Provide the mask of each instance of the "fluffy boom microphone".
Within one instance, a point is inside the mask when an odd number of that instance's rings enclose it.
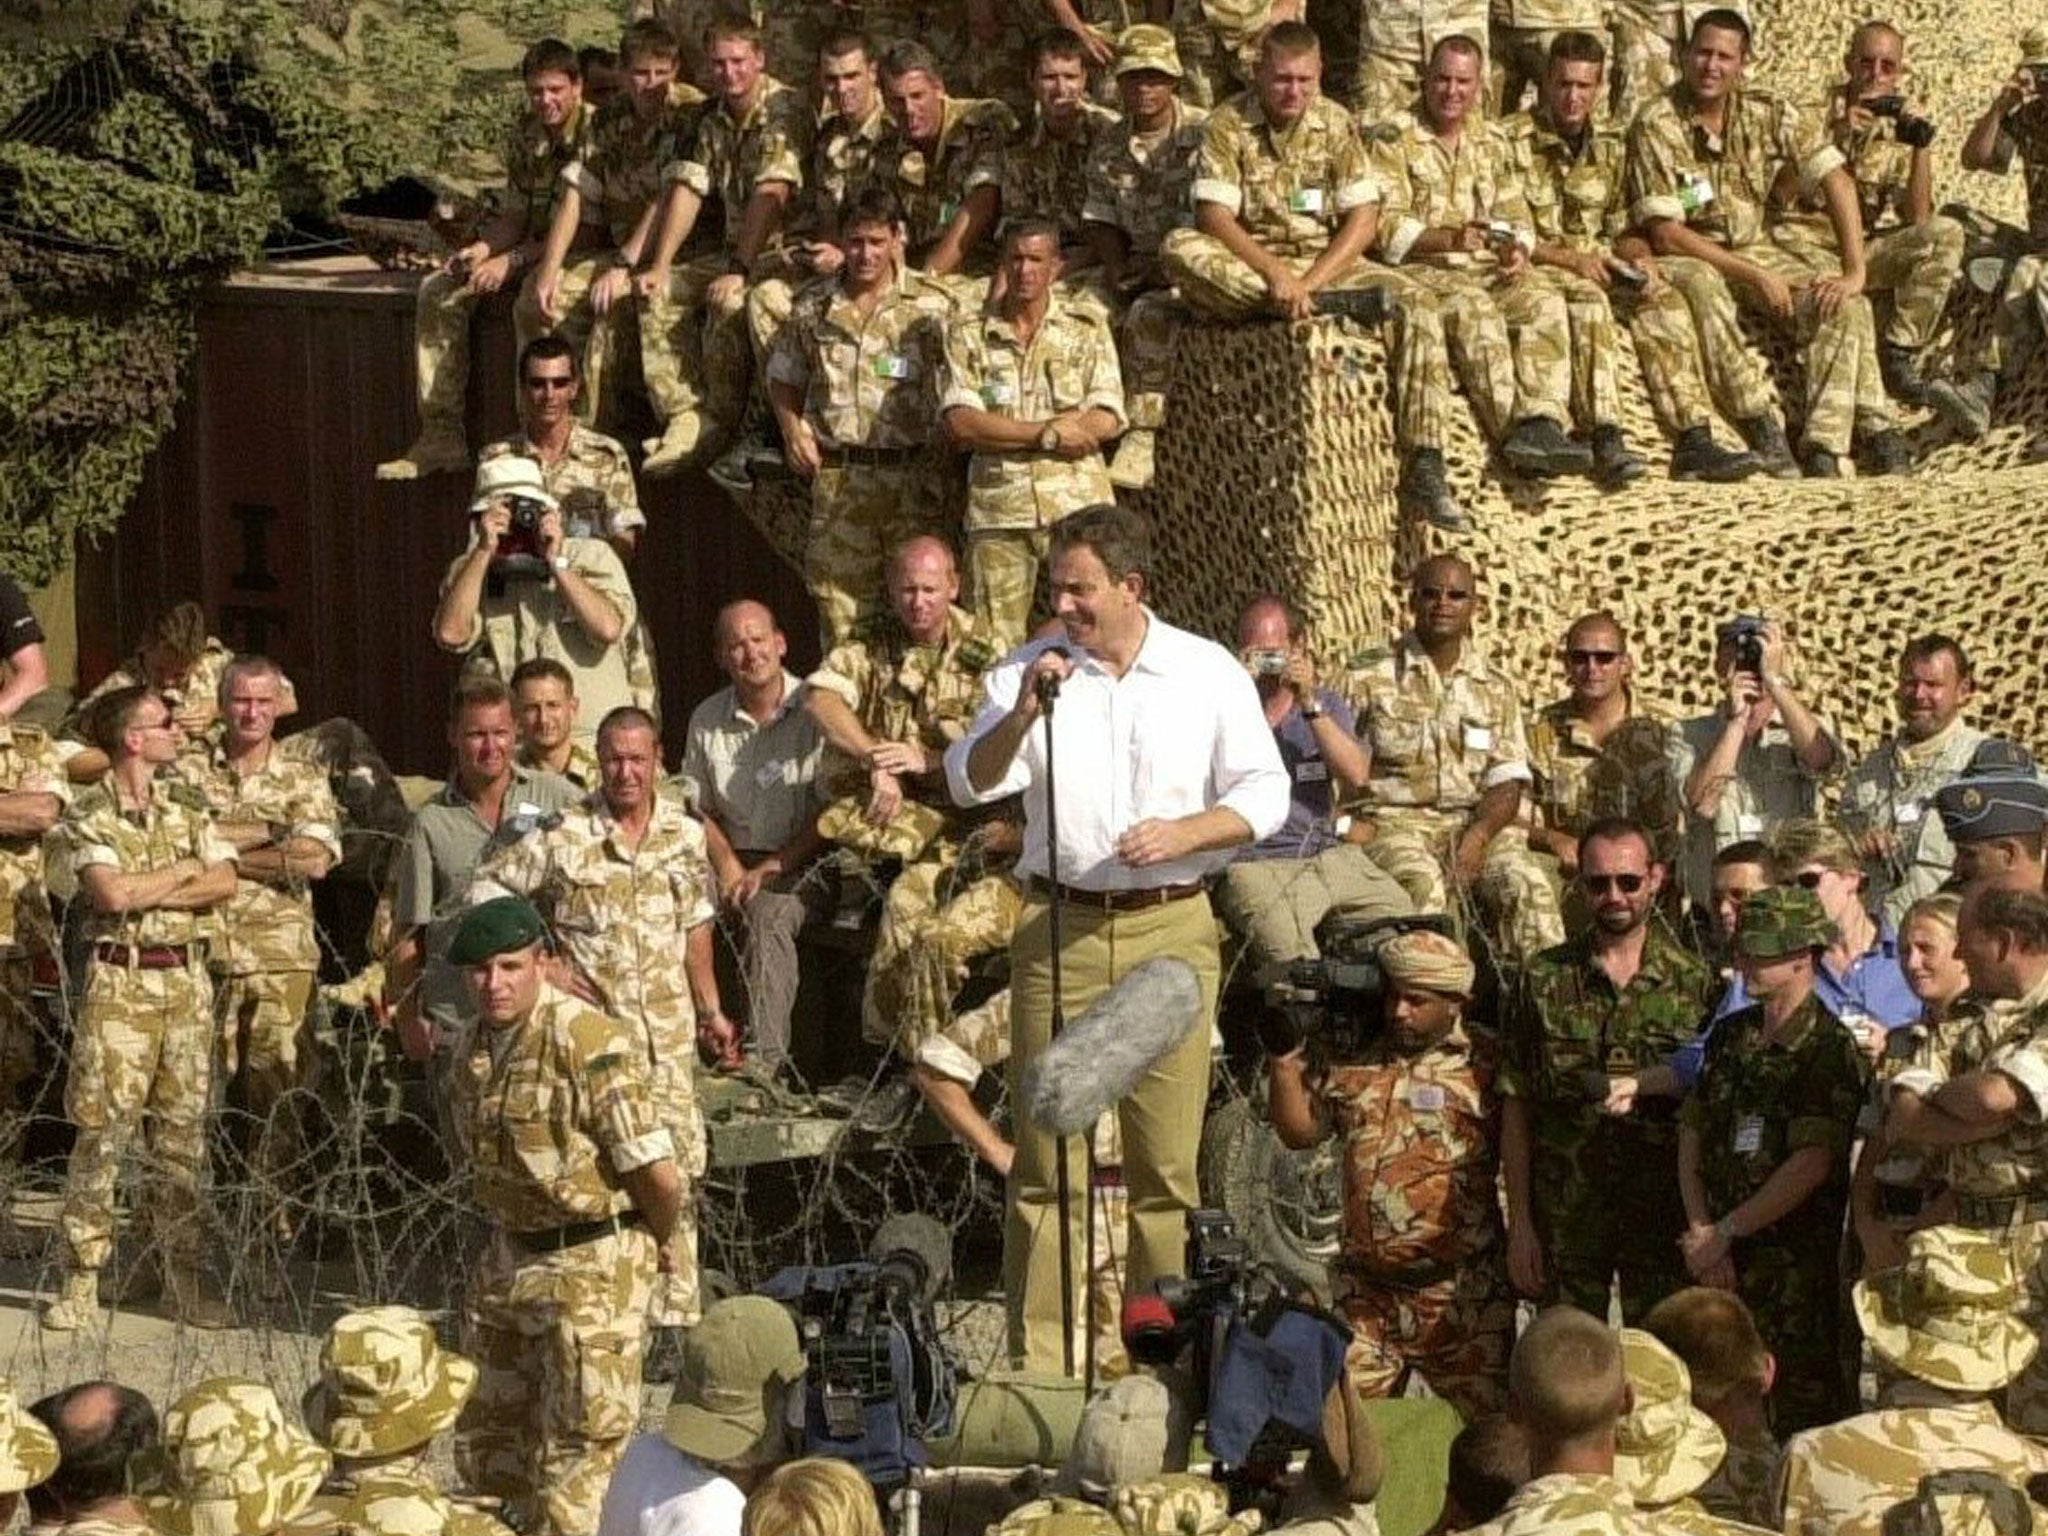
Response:
[[[1063,1029],[1059,1036],[1025,1071],[1021,1085],[1025,1109],[1036,1124],[1060,1136],[1082,1133],[1132,1091],[1152,1067],[1203,1023],[1203,995],[1194,966],[1175,956],[1152,957],[1134,967]]]

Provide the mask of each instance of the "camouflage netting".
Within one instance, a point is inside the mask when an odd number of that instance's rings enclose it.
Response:
[[[96,0],[0,1],[0,204],[0,332],[9,336],[9,370],[0,391],[0,565],[31,582],[47,579],[68,559],[73,535],[105,532],[119,517],[170,422],[194,338],[193,309],[203,289],[299,222],[327,220],[347,200],[426,166],[448,192],[473,192],[493,182],[496,147],[517,97],[516,64],[525,42],[553,31],[581,44],[615,37],[617,7],[527,0]]]

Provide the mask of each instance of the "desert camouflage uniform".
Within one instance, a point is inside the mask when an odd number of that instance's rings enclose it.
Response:
[[[1411,106],[1420,93],[1430,52],[1442,38],[1456,33],[1471,38],[1483,52],[1489,47],[1489,4],[1483,0],[1351,0],[1346,8],[1355,13],[1358,64],[1354,83],[1343,104],[1358,117],[1360,124],[1374,127]],[[1339,18],[1339,31],[1352,18]]]
[[[1636,976],[1620,992],[1593,957],[1590,929],[1534,957],[1526,967],[1505,1016],[1502,1096],[1524,1100],[1531,1125],[1531,1183],[1534,1213],[1554,1297],[1604,1319],[1617,1273],[1624,1320],[1634,1325],[1655,1303],[1686,1284],[1677,1245],[1686,1220],[1677,1185],[1677,1104],[1669,1099],[1640,1098],[1628,1117],[1605,1116],[1589,1093],[1588,1078],[1635,1077],[1692,1039],[1710,1009],[1717,978],[1653,919]]]
[[[1495,1520],[1471,1528],[1467,1536],[1655,1536],[1663,1530],[1652,1516],[1638,1511],[1626,1490],[1610,1477],[1590,1474],[1553,1474],[1535,1478],[1519,1487]]]
[[[1644,106],[1668,92],[1681,79],[1680,60],[1691,26],[1697,17],[1713,7],[1704,0],[1613,0],[1610,17],[1611,45],[1607,75],[1614,121],[1626,127]],[[1748,0],[1734,0],[1728,8],[1754,22]]]
[[[1999,1235],[2007,1248],[2026,1291],[2020,1311],[2039,1331],[2048,1319],[2048,1276],[2041,1261],[2048,1250],[2048,1122],[2040,1113],[2048,1103],[2048,988],[2037,988],[2025,998],[1976,1004],[1961,1029],[1948,1060],[1949,1077],[1977,1071],[2002,1074],[2019,1096],[2022,1108],[2014,1124],[1999,1136],[1948,1149],[1942,1160],[1946,1180],[1957,1199],[1956,1223]],[[2004,1417],[2015,1430],[2030,1435],[2048,1434],[2048,1365],[2037,1357],[2004,1391]],[[1943,1080],[1938,1068],[1900,1072],[1892,1086],[1931,1095]]]
[[[892,288],[868,312],[848,297],[838,278],[806,285],[766,364],[767,380],[802,393],[804,417],[816,438],[824,461],[811,484],[811,516],[805,551],[805,577],[817,607],[826,647],[846,641],[859,618],[886,605],[887,568],[892,551],[911,536],[945,530],[946,465],[936,442],[936,399],[946,325],[957,311],[954,288],[915,270],[899,270]]]
[[[1127,424],[1121,378],[1113,336],[1101,313],[1072,306],[1055,291],[1029,344],[1020,342],[1012,323],[995,311],[957,316],[946,328],[938,407],[940,414],[954,407],[977,409],[1012,420],[1043,421],[1062,413],[1102,409],[1115,419],[1119,432]],[[1075,461],[1034,447],[1006,452],[977,452],[969,455],[965,523],[967,567],[975,614],[998,652],[1024,641],[1054,523],[1082,507],[1115,500],[1105,461],[1099,450]]]
[[[1961,775],[1986,735],[1959,719],[1923,742],[1913,742],[1895,733],[1850,769],[1842,789],[1837,819],[1850,834],[1882,830],[1894,839],[1890,853],[1864,863],[1863,899],[1896,927],[1914,902],[1937,891],[1950,877],[1955,851],[1933,803],[1935,793]]]
[[[899,1053],[917,1060],[922,1043],[945,1032],[953,1020],[953,1001],[977,958],[1006,953],[1022,907],[1022,893],[1008,870],[964,880],[957,864],[941,878],[930,909],[906,921],[896,943],[896,963],[887,970],[870,966],[862,1009],[868,1039],[893,1043]]]
[[[1438,299],[1451,356],[1483,428],[1496,439],[1524,418],[1543,417],[1569,430],[1573,372],[1570,324],[1561,287],[1531,269],[1515,280],[1503,277],[1491,251],[1412,257],[1412,247],[1427,229],[1492,219],[1512,225],[1525,249],[1533,244],[1529,210],[1514,179],[1510,142],[1498,125],[1474,118],[1464,124],[1454,147],[1414,115],[1402,114],[1390,120],[1373,143],[1372,165],[1385,193],[1380,232],[1381,256]]]
[[[74,1027],[64,1113],[78,1131],[68,1168],[61,1228],[69,1274],[103,1268],[111,1249],[115,1220],[114,1199],[122,1158],[140,1129],[153,1196],[140,1203],[170,1271],[191,1270],[202,1247],[200,1196],[204,1165],[204,1126],[211,1076],[212,988],[206,967],[206,947],[218,932],[214,912],[149,908],[110,914],[80,900],[82,934],[95,949]],[[80,793],[53,834],[75,875],[98,865],[129,876],[165,869],[188,857],[207,865],[234,861],[234,849],[218,836],[199,790],[172,777],[159,777],[148,806],[131,810],[121,805],[111,778]],[[185,962],[158,969],[140,965],[141,951],[181,950]]]
[[[1602,743],[1595,743],[1572,713],[1568,698],[1540,709],[1528,731],[1529,761],[1534,779],[1531,811],[1539,825],[1578,837],[1598,818],[1626,818],[1649,831],[1656,857],[1670,866],[1677,856],[1684,802],[1670,770],[1669,738],[1674,725],[1668,711],[1638,699],[1630,689],[1628,715]]]
[[[245,1073],[241,1109],[256,1122],[254,1164],[258,1179],[272,1183],[271,1199],[284,1193],[276,1185],[299,1152],[298,1109],[290,1098],[302,1085],[302,1033],[321,960],[310,887],[298,879],[283,887],[242,875],[231,900],[220,910],[220,936],[211,958],[219,1034],[219,1073],[224,1089]],[[244,777],[227,759],[223,735],[216,734],[180,759],[180,773],[199,789],[216,824],[268,823],[276,846],[297,839],[317,844],[339,862],[339,812],[325,772],[308,761],[291,757],[274,741],[262,767]]]
[[[1867,1064],[1859,1043],[1817,999],[1809,998],[1771,1046],[1762,1043],[1763,1009],[1759,1003],[1721,1018],[1709,1039],[1699,1085],[1680,1111],[1683,1123],[1700,1139],[1699,1170],[1711,1213],[1721,1217],[1753,1196],[1793,1153],[1805,1147],[1821,1147],[1831,1159],[1827,1179],[1799,1207],[1763,1231],[1735,1239],[1731,1251],[1738,1289],[1781,1367],[1772,1398],[1774,1425],[1782,1435],[1838,1418],[1856,1404],[1841,1354],[1842,1329],[1838,1253],[1847,1199],[1849,1147],[1866,1090]]]
[[[415,351],[419,414],[422,432],[437,431],[461,440],[470,360],[470,321],[481,295],[459,278],[437,268],[422,279],[417,293],[415,316]],[[528,111],[521,110],[502,149],[508,182],[495,200],[497,214],[515,213],[521,218],[519,242],[546,240],[565,169],[583,153],[597,112],[581,102],[556,138]]]
[[[1637,359],[1659,426],[1670,436],[1711,422],[1710,391],[1731,418],[1739,420],[1775,409],[1768,379],[1744,345],[1730,310],[1727,329],[1716,334],[1698,326],[1683,293],[1668,280],[1643,293],[1618,286],[1605,290],[1575,275],[1545,267],[1540,274],[1559,285],[1565,296],[1572,338],[1572,415],[1579,424],[1619,424],[1621,411],[1613,317],[1619,311],[1635,342]],[[1555,131],[1539,108],[1505,123],[1515,178],[1523,192],[1538,241],[1579,251],[1607,253],[1629,224],[1624,178],[1624,143],[1619,125],[1596,118],[1577,147]]]
[[[1778,1442],[1767,1431],[1755,1436],[1727,1436],[1727,1450],[1721,1463],[1692,1496],[1708,1512],[1720,1518],[1774,1530],[1780,1528],[1776,1490],[1783,1452]]]
[[[1788,1536],[1881,1536],[1893,1526],[1885,1517],[1895,1507],[1911,1503],[1922,1477],[1931,1472],[1985,1471],[2018,1488],[2048,1470],[2048,1448],[2005,1426],[1992,1403],[1980,1401],[1949,1407],[1907,1407],[1865,1413],[1798,1434],[1785,1448],[1783,1467],[1783,1519],[1778,1527]]]
[[[458,1111],[470,1134],[476,1199],[494,1228],[473,1273],[464,1309],[463,1351],[479,1364],[479,1382],[454,1431],[455,1462],[470,1487],[505,1500],[513,1523],[533,1536],[594,1536],[605,1485],[640,1417],[640,1371],[645,1322],[655,1278],[656,1243],[636,1217],[618,1176],[671,1158],[673,1139],[660,1122],[640,1040],[620,1023],[547,985],[526,1018],[502,1027],[479,1025],[457,1079]],[[607,1220],[615,1230],[550,1249],[550,1236]]]
[[[1181,101],[1205,109],[1212,109],[1253,86],[1260,39],[1270,23],[1271,0],[1173,0],[1170,24],[1184,73],[1178,92]]]
[[[1766,238],[1765,221],[1769,193],[1782,168],[1791,168],[1808,193],[1845,161],[1819,125],[1782,98],[1746,86],[1733,92],[1726,103],[1728,130],[1717,142],[1693,119],[1688,91],[1682,84],[1645,108],[1628,129],[1626,183],[1633,223],[1678,218],[1695,232],[1777,275],[1796,290],[1839,269],[1831,259],[1817,259]],[[1810,303],[1799,304],[1791,333],[1805,361],[1804,442],[1846,458],[1854,431],[1884,431],[1892,422],[1879,373],[1870,301],[1860,295],[1845,300],[1832,315],[1822,319]],[[1659,265],[1685,294],[1709,350],[1732,325],[1735,306],[1757,303],[1747,290],[1736,291],[1708,262],[1672,256]]]
[[[1169,232],[1188,226],[1191,190],[1208,114],[1204,109],[1176,101],[1173,122],[1159,138],[1146,142],[1127,121],[1119,119],[1096,139],[1087,167],[1081,219],[1119,229],[1128,240],[1125,275],[1136,280],[1137,292],[1116,325],[1131,427],[1152,430],[1163,426],[1174,348],[1184,309],[1175,299],[1161,260],[1161,248]]]
[[[1000,187],[1003,146],[1018,124],[1015,114],[1000,101],[948,97],[943,104],[940,128],[929,154],[892,126],[875,152],[873,173],[876,183],[896,193],[905,210],[908,235],[907,252],[913,265],[923,264],[938,244],[969,195],[982,186]],[[962,274],[985,277],[994,267],[994,249],[987,245],[963,254]]]
[[[513,754],[519,766],[535,771],[554,773],[579,790],[587,792],[598,788],[601,780],[601,770],[594,751],[583,741],[572,737],[565,763],[560,770],[548,769],[528,747],[522,746]]]
[[[1611,0],[1491,0],[1489,37],[1492,65],[1489,113],[1505,117],[1518,112],[1532,87],[1539,87],[1547,70],[1549,46],[1561,31],[1576,30],[1599,36],[1606,28]]]
[[[1371,757],[1364,805],[1378,827],[1369,851],[1424,912],[1446,912],[1449,902],[1444,863],[1484,792],[1498,784],[1530,780],[1527,749],[1514,684],[1469,640],[1453,673],[1445,678],[1409,632],[1391,649],[1353,659],[1351,692],[1361,701],[1359,734]],[[1494,836],[1486,850],[1476,893],[1516,959],[1524,960],[1564,939],[1557,892],[1520,828],[1510,825]]]
[[[521,432],[486,446],[477,457],[479,465],[505,455],[523,457],[540,464],[543,486],[561,502],[565,536],[613,540],[646,527],[627,451],[619,441],[573,422],[568,443],[561,455],[550,459]],[[644,615],[636,614],[621,640],[633,704],[651,712],[658,709],[658,673],[653,644]],[[602,715],[577,722],[578,751],[584,750]],[[595,787],[595,763],[592,757],[590,782],[573,779],[583,787]]]
[[[2010,113],[2001,125],[1987,170],[2003,177],[2018,158],[2022,168],[2027,215],[2025,228],[1995,220],[1988,243],[1992,252],[2012,257],[2012,265],[1999,294],[1994,326],[1980,365],[1995,374],[2016,375],[2039,347],[2048,328],[2048,100],[2038,96]]]
[[[1380,1038],[1358,1060],[1333,1066],[1317,1093],[1321,1113],[1343,1140],[1344,1233],[1333,1279],[1335,1303],[1354,1331],[1346,1368],[1362,1397],[1397,1396],[1411,1369],[1469,1419],[1504,1406],[1508,1354],[1514,1331],[1514,1301],[1507,1282],[1497,1192],[1499,1122],[1493,1045],[1460,1023],[1441,1041],[1413,1055],[1400,1052]]]
[[[510,1536],[509,1528],[491,1514],[460,1497],[441,1491],[419,1468],[381,1465],[361,1472],[337,1472],[329,1477],[307,1511],[280,1528],[276,1536]],[[134,1536],[132,1526],[120,1536]]]
[[[724,211],[722,247],[673,266],[665,289],[638,304],[643,366],[649,398],[663,423],[696,414],[728,430],[737,424],[747,404],[750,357],[744,293],[712,306],[707,295],[712,283],[734,271],[745,211],[754,194],[766,184],[785,183],[799,193],[814,119],[802,95],[764,74],[743,119],[736,121],[720,102],[704,111],[693,148],[665,169],[664,180],[683,184],[708,204],[716,199]],[[775,275],[785,264],[778,229],[755,258],[765,275]]]
[[[716,915],[703,826],[672,799],[656,797],[652,817],[637,847],[630,847],[616,835],[616,822],[601,794],[593,794],[552,827],[538,827],[484,857],[476,877],[536,901],[547,918],[560,950],[596,988],[608,1015],[633,1035],[656,1117],[669,1131],[684,1188],[672,1246],[674,1270],[657,1278],[653,1325],[674,1328],[694,1324],[700,1312],[696,1194],[707,1165],[707,1138],[694,1087],[697,1017],[686,964],[688,935]]]
[[[1897,119],[1874,118],[1860,128],[1850,123],[1845,96],[1838,89],[1815,116],[1825,122],[1855,184],[1862,228],[1866,266],[1865,294],[1891,293],[1892,309],[1883,338],[1916,351],[1932,344],[1965,255],[1966,231],[1959,221],[1936,212],[1917,224],[1908,221],[1907,194],[1913,149],[1896,138]],[[1840,258],[1823,200],[1812,191],[1775,219],[1772,238],[1810,257],[1822,271]]]
[[[35,962],[55,960],[56,933],[45,884],[45,849],[41,837],[0,836],[0,1155],[12,1152],[19,1127],[17,1100],[21,1088],[34,1077],[37,1064],[39,1024],[30,1002]],[[0,719],[0,796],[45,794],[55,798],[61,810],[71,805],[74,796],[60,757],[50,737],[37,728]]]
[[[601,425],[616,421],[628,376],[638,368],[637,348],[628,356],[635,306],[629,298],[611,307],[602,326],[587,300],[590,287],[614,264],[617,251],[632,234],[646,208],[663,191],[663,168],[693,137],[706,100],[701,90],[679,79],[671,86],[666,109],[648,121],[639,119],[626,95],[614,99],[597,112],[579,157],[560,173],[582,196],[582,224],[602,227],[609,241],[602,248],[564,259],[555,302],[558,319],[550,322],[540,313],[536,290],[537,267],[522,283],[514,308],[516,343],[521,348],[540,334],[560,333],[583,352],[584,382],[579,398],[579,416]]]
[[[1257,95],[1247,95],[1215,110],[1205,123],[1190,195],[1195,203],[1212,203],[1229,211],[1252,239],[1299,274],[1310,269],[1352,210],[1381,201],[1383,194],[1352,121],[1336,103],[1318,96],[1295,125],[1283,131],[1268,123]],[[1450,417],[1449,376],[1441,314],[1429,294],[1400,275],[1361,261],[1327,285],[1336,290],[1382,287],[1400,301],[1387,339],[1397,442],[1403,451],[1443,447]],[[1271,312],[1265,280],[1213,237],[1185,226],[1163,233],[1161,263],[1188,305],[1209,315],[1236,321]]]
[[[1029,122],[1019,127],[1003,148],[1000,179],[1001,219],[1005,225],[1027,219],[1044,219],[1058,228],[1062,250],[1069,262],[1089,259],[1083,230],[1088,168],[1103,140],[1122,123],[1119,115],[1093,102],[1084,101],[1070,133],[1056,137],[1048,131],[1041,112],[1035,106]]]

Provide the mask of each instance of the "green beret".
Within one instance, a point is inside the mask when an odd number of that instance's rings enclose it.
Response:
[[[476,905],[465,915],[448,950],[449,963],[462,967],[477,965],[493,957],[537,944],[546,934],[545,923],[536,908],[522,897],[502,896]]]
[[[1814,948],[1825,948],[1837,938],[1835,926],[1826,915],[1816,895],[1802,886],[1769,886],[1752,894],[1743,902],[1733,945],[1738,954],[1756,959],[1776,959]]]

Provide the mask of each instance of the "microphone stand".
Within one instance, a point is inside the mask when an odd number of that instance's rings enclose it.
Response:
[[[1050,890],[1049,922],[1051,957],[1050,1039],[1056,1040],[1064,1029],[1063,976],[1063,903],[1060,876],[1056,778],[1053,721],[1060,680],[1041,675],[1034,682],[1045,726],[1047,873]],[[1061,1281],[1062,1361],[1065,1376],[1074,1377],[1075,1272],[1071,1225],[1073,1195],[1068,1156],[1068,1137],[1056,1137],[1056,1195],[1059,1212],[1058,1244]],[[1091,1316],[1084,1343],[1084,1399],[1092,1390],[1095,1349]],[[1091,1188],[1084,1215],[1088,1231],[1089,1252],[1086,1260],[1092,1265],[1093,1205]],[[1092,1186],[1092,1136],[1089,1142]]]

